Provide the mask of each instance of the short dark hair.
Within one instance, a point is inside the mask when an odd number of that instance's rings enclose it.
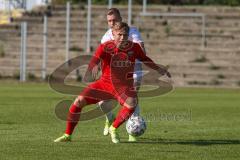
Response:
[[[123,30],[127,32],[128,34],[129,30],[129,27],[127,23],[123,22],[118,22],[116,23],[115,23],[112,29],[112,30],[116,31],[117,30]]]
[[[107,15],[115,15],[119,17],[120,18],[122,18],[120,12],[117,8],[111,8],[109,9],[108,10]]]

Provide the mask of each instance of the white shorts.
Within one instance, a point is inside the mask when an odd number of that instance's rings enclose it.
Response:
[[[135,82],[141,82],[143,74],[142,69],[142,62],[138,60],[137,59],[135,64],[133,77]]]

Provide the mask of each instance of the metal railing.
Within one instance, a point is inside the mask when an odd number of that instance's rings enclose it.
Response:
[[[43,31],[43,52],[42,67],[42,79],[45,80],[46,78],[47,67],[48,53],[48,46],[47,48],[48,40],[48,19],[47,15],[44,15]]]
[[[26,59],[27,55],[26,57],[27,53],[27,24],[26,22],[22,22],[21,25],[21,44],[20,59],[20,81],[24,82],[25,80],[26,82],[26,65],[27,67],[26,63],[27,57]]]
[[[68,61],[70,56],[69,54],[69,50],[70,42],[69,43],[70,39],[69,37],[70,31],[70,18],[71,6],[70,2],[67,2],[66,7],[66,42],[65,40],[66,44],[65,43],[66,47],[66,52],[65,61]]]
[[[88,0],[88,6],[87,21],[87,39],[86,48],[86,52],[89,54],[91,50],[90,46],[91,40],[91,7],[92,1],[90,0]]]

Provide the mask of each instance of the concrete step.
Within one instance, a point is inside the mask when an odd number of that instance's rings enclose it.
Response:
[[[174,12],[181,13],[199,13],[213,14],[226,13],[230,14],[238,12],[240,12],[238,7],[234,7],[216,6],[217,7],[211,6],[180,6],[182,7],[175,6],[157,5],[152,5],[147,7],[147,11],[156,12],[171,12],[176,13]]]
[[[174,85],[175,86],[181,86],[198,87],[215,87],[234,88],[240,88],[239,83],[239,81],[233,80],[222,80],[210,79],[198,78],[199,79],[191,78],[177,78],[177,77],[173,79]]]
[[[161,59],[163,61],[167,61],[179,63],[205,63],[222,64],[229,64],[229,65],[237,63],[240,61],[240,57],[238,57],[234,58],[230,56],[226,57],[222,56],[223,57],[217,57],[205,55],[204,57],[206,57],[206,62],[200,62],[201,60],[199,59],[202,59],[201,56],[187,54],[177,55],[164,55],[160,54],[158,55],[150,55],[155,59]]]
[[[66,55],[66,53],[64,52],[48,52],[47,56],[47,60],[58,60],[65,61]],[[31,53],[27,53],[27,59],[35,59],[42,60],[43,56],[43,53],[41,52],[29,52]],[[20,59],[20,52],[10,52],[12,53],[8,53],[3,57],[1,58],[10,58],[18,60]],[[82,52],[70,51],[69,54],[69,58],[72,58],[83,54],[87,54],[84,52]]]
[[[148,52],[152,52],[157,53],[161,52],[174,51],[180,52],[188,51],[200,53],[204,53],[203,54],[211,52],[212,54],[210,55],[216,55],[213,53],[223,53],[225,54],[232,53],[230,54],[239,53],[239,47],[237,47],[239,42],[232,42],[232,41],[225,43],[227,44],[213,43],[208,45],[206,49],[201,49],[201,44],[196,42],[192,43],[188,40],[187,42],[181,41],[178,43],[174,43],[174,40],[170,39],[167,39],[171,42],[161,40],[158,42],[159,41],[154,41],[146,40],[145,42],[145,46]],[[48,40],[48,48],[51,49],[65,50],[65,38],[63,39],[59,39],[55,40],[54,37],[50,36]],[[83,35],[75,35],[75,37],[70,37],[70,48],[74,47],[75,48],[79,48],[83,51],[86,43],[84,39],[83,40]],[[28,40],[28,48],[33,48],[42,49],[43,43],[42,37],[36,36],[31,36]],[[20,50],[20,39],[18,38],[13,38],[15,39],[11,39],[11,43],[8,44],[10,45],[6,45],[6,48],[13,49],[17,50],[16,49]],[[101,37],[91,39],[91,44],[96,47],[100,42]],[[214,48],[208,47],[210,45],[215,45],[216,47]],[[150,49],[154,46],[155,50]],[[220,47],[218,46],[223,45]],[[94,36],[97,37],[97,35]],[[157,52],[154,51],[156,50]]]
[[[201,45],[202,36],[201,33],[201,27],[202,23],[201,18],[171,17],[139,17],[144,22],[139,23],[137,20],[138,15],[141,10],[141,6],[133,6],[135,12],[133,18],[134,25],[140,26],[140,31],[144,40],[147,51],[152,58],[161,64],[169,64],[172,75],[177,84],[183,84],[187,86],[209,85],[214,86],[239,86],[239,74],[240,66],[238,65],[240,52],[239,44],[240,40],[240,26],[239,17],[240,9],[236,8],[222,7],[212,7],[184,6],[180,7],[170,6],[148,6],[147,10],[152,12],[191,13],[201,12],[206,14],[206,48],[202,50]],[[48,30],[49,28],[48,51],[48,72],[54,69],[65,61],[65,17],[66,13],[65,6],[59,6],[52,9],[52,17],[49,17]],[[43,25],[42,16],[37,17],[31,16],[25,16],[21,19],[28,21],[28,43],[27,65],[28,72],[41,76],[42,54],[42,43],[43,39],[42,35]],[[18,19],[8,27],[0,27],[1,39],[8,43],[5,56],[0,58],[0,74],[3,72],[14,74],[19,69],[20,31],[19,24],[22,20]],[[80,5],[72,6],[71,17],[71,40],[70,44],[73,49],[81,49],[75,52],[71,52],[70,55],[73,56],[84,53],[86,42],[86,23],[87,9]],[[93,31],[91,44],[93,49],[99,44],[100,39],[107,29],[107,24],[99,20],[106,20],[105,14],[107,10],[106,6],[93,6],[92,23],[92,27]],[[125,21],[127,17],[127,8],[120,6],[120,10]],[[193,62],[202,56],[206,57],[206,61],[202,62]]]
[[[86,50],[86,41],[82,36],[81,39],[77,39],[73,40],[70,41],[69,50],[72,51],[82,51]],[[48,42],[47,47],[48,51],[60,51],[65,52],[66,46],[65,41],[60,41],[48,40]],[[28,40],[27,48],[29,52],[38,51],[42,51],[43,49],[43,41],[32,41],[32,42]],[[21,48],[20,41],[16,41],[16,43],[9,43],[4,47],[6,52],[19,51],[20,51]],[[92,38],[90,48],[91,46],[93,50],[95,48],[100,44],[100,40],[97,40],[93,39]],[[99,37],[98,39],[100,39]]]
[[[43,16],[23,16],[25,17],[18,18],[13,20],[13,22],[18,23],[25,21],[31,23],[29,22],[34,23],[43,23]]]
[[[206,22],[206,27],[217,27],[215,26],[227,28],[229,27],[233,27],[235,28],[240,26],[240,22],[238,21],[236,21],[224,19],[224,21],[221,21],[217,19],[208,19]]]
[[[20,65],[20,60],[18,59],[14,59],[7,57],[5,58],[0,58],[0,62],[1,66],[10,66],[19,67]],[[42,59],[27,59],[27,68],[35,68],[37,70],[41,68],[42,64]],[[56,68],[57,67],[65,62],[65,60],[48,60],[48,67],[52,68]]]
[[[144,38],[145,46],[151,46],[151,48],[154,45],[162,46],[160,45],[171,46],[179,46],[194,47],[198,47],[198,48],[202,47],[202,39],[188,39],[182,38],[181,41],[175,42],[177,41],[170,39],[172,38],[160,38],[160,36],[158,35],[159,38],[147,38],[144,36],[142,36],[143,40]],[[206,43],[206,47],[209,48],[222,48],[226,49],[226,48],[230,49],[234,48],[236,49],[240,47],[239,41],[231,41],[219,42],[209,41]]]
[[[179,69],[176,69],[176,71],[173,67],[172,69],[170,69],[171,74],[172,74],[178,77],[189,78],[193,78],[197,79],[197,77],[202,77],[202,78],[206,77],[208,80],[208,78],[213,79],[222,79],[233,80],[240,79],[240,74],[235,72],[231,72],[226,70],[217,70],[219,71],[213,70],[209,70],[207,67],[205,72],[203,69],[202,71],[194,70],[185,70],[181,72],[179,72]]]

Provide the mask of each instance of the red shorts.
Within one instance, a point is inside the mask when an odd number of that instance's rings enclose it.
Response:
[[[132,97],[135,98],[137,97],[137,93],[136,92],[133,88],[126,85],[117,85],[113,86],[111,82],[104,80],[100,79],[95,82],[92,83],[85,88],[80,94],[80,95],[84,97],[87,102],[87,104],[94,104],[98,102],[103,100],[116,99],[121,105],[124,104],[124,103],[128,97]]]

